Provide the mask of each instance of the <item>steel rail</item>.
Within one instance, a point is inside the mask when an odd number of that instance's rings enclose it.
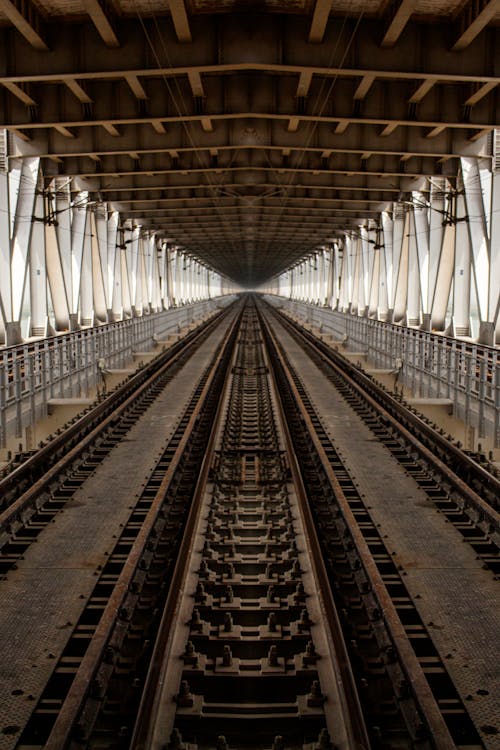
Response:
[[[224,337],[222,345],[211,365],[210,372],[198,402],[190,418],[183,436],[177,447],[174,455],[157,491],[107,604],[87,650],[81,662],[63,705],[53,726],[49,738],[44,746],[45,750],[64,750],[70,742],[75,724],[91,687],[92,681],[103,658],[104,652],[128,592],[140,560],[159,514],[173,477],[199,420],[205,402],[208,396],[218,368],[226,355],[228,347],[232,347],[232,340],[238,319],[235,317]]]
[[[467,467],[484,487],[490,496],[500,503],[500,481],[437,431],[427,424],[415,413],[388,393],[371,378],[323,342],[282,313],[277,312],[278,317],[283,324],[290,329],[328,365],[352,387],[358,395],[415,448],[426,462],[435,468],[478,513],[500,531],[500,513],[451,468],[429,447],[422,440],[422,434],[445,454],[450,456],[460,464]],[[407,423],[414,431],[405,426],[403,422]]]
[[[355,545],[363,567],[370,583],[374,594],[379,603],[380,609],[412,692],[429,732],[429,736],[436,750],[455,750],[456,747],[413,648],[363,535],[340,484],[333,470],[324,448],[315,430],[292,377],[289,366],[279,348],[276,337],[269,324],[264,317],[264,323],[269,340],[273,343],[273,359],[278,361],[287,381],[287,385],[320,459],[332,490]]]
[[[266,351],[270,372],[276,395],[278,416],[284,437],[288,460],[295,488],[299,501],[298,505],[304,527],[307,533],[307,541],[321,598],[332,639],[330,646],[330,654],[338,682],[342,705],[342,714],[347,725],[348,748],[370,748],[370,743],[354,677],[329,579],[301,471],[291,435],[283,402],[280,397],[280,391],[272,361],[275,352],[270,352],[266,346]]]
[[[166,681],[165,668],[168,663],[173,643],[173,624],[179,610],[179,601],[184,584],[187,567],[189,563],[195,542],[195,532],[202,509],[202,502],[214,454],[214,448],[218,429],[222,416],[226,393],[232,367],[230,365],[226,372],[212,429],[195,490],[174,570],[170,587],[159,628],[159,635],[155,643],[151,662],[142,696],[129,750],[152,750],[161,746],[156,740],[155,731],[162,709],[160,701],[162,684]],[[236,353],[235,349],[232,356],[233,366]]]

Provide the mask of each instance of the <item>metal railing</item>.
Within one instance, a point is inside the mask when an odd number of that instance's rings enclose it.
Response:
[[[84,398],[102,381],[102,368],[109,370],[120,369],[130,366],[134,353],[153,349],[157,340],[176,333],[220,306],[228,304],[234,297],[229,296],[221,298],[201,301],[188,305],[121,321],[32,341],[14,346],[0,348],[0,448],[5,448],[10,437],[23,438],[25,430],[47,415],[49,400],[56,398]]]
[[[392,370],[402,363],[398,381],[405,384],[412,392],[415,397],[448,399],[452,402],[454,415],[476,431],[479,438],[492,438],[494,448],[500,448],[500,349],[442,335],[365,318],[306,303],[269,295],[268,300],[273,304],[282,307],[312,326],[342,342],[347,350],[363,352],[372,367]]]

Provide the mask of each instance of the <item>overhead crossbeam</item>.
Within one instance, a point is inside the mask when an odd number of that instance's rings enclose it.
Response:
[[[104,0],[82,0],[86,11],[94,24],[99,34],[108,48],[118,48],[120,43],[113,27],[110,12],[107,8]]]
[[[361,80],[355,92],[353,97],[355,101],[361,101],[365,98],[375,79],[375,75],[365,75]]]
[[[142,84],[139,79],[137,75],[127,75],[126,80],[129,87],[135,96],[139,100],[145,100],[148,98],[145,90]]]
[[[380,47],[389,48],[395,45],[411,17],[416,5],[416,0],[393,0],[391,7],[391,12],[390,21],[382,39]]]
[[[67,87],[82,104],[88,104],[92,103],[92,100],[83,88],[75,79],[67,78],[64,82]]]
[[[426,95],[434,86],[437,82],[437,79],[433,78],[428,78],[421,83],[412,95],[408,100],[408,104],[416,104],[421,102]]]
[[[452,47],[452,51],[459,51],[465,49],[478,35],[494,17],[498,13],[500,13],[500,0],[469,0],[458,21],[459,33],[458,37]]]
[[[499,82],[499,76],[463,71],[451,72],[439,70],[429,70],[425,72],[416,72],[409,67],[386,68],[366,67],[354,68],[330,66],[273,63],[239,63],[187,65],[164,67],[151,66],[142,68],[120,69],[103,67],[99,70],[86,70],[82,68],[75,70],[58,70],[47,73],[36,71],[29,75],[12,74],[0,76],[0,82],[7,81],[17,83],[33,82],[39,84],[51,84],[64,82],[69,79],[93,82],[116,81],[133,75],[141,79],[171,78],[194,75],[232,75],[249,73],[279,76],[304,75],[303,81],[307,80],[308,75],[334,79],[343,78],[362,79],[367,76],[373,76],[389,82],[394,81],[418,82],[433,79],[441,84],[457,84]]]
[[[184,43],[188,43],[192,41],[192,37],[186,7],[184,0],[169,0],[169,7],[178,41]]]
[[[49,48],[42,30],[43,23],[40,15],[34,4],[29,0],[0,0],[0,9],[17,29],[34,48],[40,51],[48,51]]]
[[[311,25],[308,40],[311,43],[321,43],[323,40],[327,25],[332,4],[332,0],[316,0],[315,3]]]

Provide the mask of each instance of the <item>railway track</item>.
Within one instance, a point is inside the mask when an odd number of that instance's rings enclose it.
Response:
[[[371,430],[378,440],[388,448],[394,457],[416,481],[435,505],[455,527],[474,550],[476,554],[496,575],[500,574],[500,480],[487,470],[409,407],[399,401],[385,389],[323,342],[282,314],[278,314],[278,319]]]
[[[198,490],[190,539],[179,562],[183,572],[165,615],[169,621],[158,641],[131,747],[136,748],[191,747],[328,748],[332,747],[367,748],[368,741],[344,644],[328,588],[320,590],[321,558],[312,554],[314,529],[306,526],[298,474],[292,477],[267,360],[255,311],[251,306],[244,315],[219,431]],[[172,624],[171,611],[179,613]]]
[[[111,674],[130,664],[131,656],[121,657],[121,652],[128,647],[128,637],[136,647],[139,640],[142,646],[136,659],[144,658],[144,640],[138,639],[137,615],[145,630],[154,629],[155,614],[162,603],[184,524],[187,505],[208,441],[221,387],[228,364],[236,331],[235,315],[212,361],[203,374],[172,437],[131,510],[129,517],[109,554],[106,565],[99,570],[94,588],[73,628],[72,633],[18,743],[17,747],[65,747],[72,737],[76,740],[86,735],[86,716],[78,717],[86,700],[96,700],[105,693]],[[123,701],[119,706],[118,715],[124,708]],[[111,710],[111,700],[106,707]]]
[[[366,502],[327,433],[301,379],[273,330],[278,319],[269,307],[248,298],[227,314],[227,331],[199,381],[165,449],[159,455],[95,578],[95,583],[16,745],[16,750],[215,750],[343,750],[375,748],[434,750],[485,748],[456,688]],[[24,488],[4,513],[3,573],[15,567],[46,524],[54,520],[66,501],[127,434],[136,417],[154,404],[156,396],[214,327],[209,326],[159,363],[155,374],[144,372],[136,390],[119,395],[115,410],[103,412],[103,430],[90,418],[80,443],[73,444],[64,469],[59,458],[34,482],[40,489],[39,501]],[[382,441],[409,467],[408,454],[384,412],[382,420],[339,375],[324,353],[279,316],[339,389]],[[437,503],[454,502],[460,479],[444,492],[435,473],[420,484]],[[494,551],[475,535],[472,540],[485,563],[495,564]],[[476,528],[482,528],[494,509],[484,500]],[[465,501],[457,527],[472,523]],[[412,455],[421,473],[421,452]],[[87,447],[94,433],[98,444]]]
[[[153,403],[160,393],[198,349],[224,317],[224,313],[220,313],[154,359],[149,365],[140,369],[106,397],[87,409],[67,426],[45,441],[41,448],[6,475],[0,482],[0,576],[5,575],[19,560],[45,527],[50,523],[118,443],[125,438],[130,429]]]
[[[327,562],[331,585],[336,593],[345,633],[354,647],[351,657],[357,668],[357,680],[364,685],[365,711],[382,735],[396,734],[395,714],[399,708],[413,743],[427,742],[436,747],[482,747],[482,742],[454,685],[406,586],[403,577],[367,507],[366,502],[323,426],[322,422],[301,381],[268,323],[264,330],[276,359],[279,390],[295,441],[295,446]],[[392,684],[392,690],[387,689],[386,679]]]
[[[97,442],[100,436],[125,415],[131,404],[138,414],[140,396],[150,401],[169,382],[215,328],[224,318],[226,312],[220,311],[162,352],[149,363],[140,368],[109,394],[101,398],[40,444],[38,449],[15,460],[1,472],[0,484],[0,525],[7,509],[27,490],[38,494],[48,479],[52,480],[62,471],[67,471],[70,466],[74,467],[79,456]],[[30,504],[28,499],[22,503],[23,507]],[[134,422],[128,415],[129,424]]]

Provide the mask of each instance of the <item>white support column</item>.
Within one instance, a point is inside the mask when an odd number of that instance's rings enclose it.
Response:
[[[341,280],[340,284],[339,305],[339,309],[344,312],[349,311],[352,297],[351,291],[352,289],[352,279],[351,272],[354,248],[351,236],[345,235],[344,250],[342,260]]]
[[[333,262],[334,260],[333,277],[332,306],[335,310],[340,308],[340,289],[342,266],[343,258],[345,254],[345,246],[341,247],[340,243],[335,243],[333,247]]]
[[[117,312],[114,307],[113,302],[115,295],[115,286],[117,273],[120,274],[120,264],[117,259],[117,240],[119,221],[119,216],[118,212],[114,211],[108,213],[107,218],[107,237],[106,235],[107,247],[106,282],[107,287],[106,296],[108,308],[108,317],[112,320],[121,319],[115,317]]]
[[[491,189],[490,184],[485,195],[485,188],[491,177],[488,169],[489,165],[485,164],[486,170],[481,169],[481,161],[477,158],[462,157],[460,161],[465,194],[465,199],[472,256],[471,257],[479,317],[479,338],[481,343],[494,344],[494,318],[496,311],[489,308],[490,295],[490,275],[491,271],[490,262],[491,245],[488,231]],[[487,172],[488,179],[484,179],[483,171]]]
[[[11,247],[10,214],[9,177],[8,173],[0,172],[0,195],[4,207],[0,214],[0,343],[5,342],[6,332],[6,323],[11,320],[12,300],[10,265]]]
[[[364,227],[360,227],[362,258],[362,278],[363,298],[364,304],[363,308],[360,312],[363,316],[367,315],[369,303],[371,278],[373,269],[374,256],[373,247],[374,243],[373,236],[373,231]]]
[[[408,221],[409,235],[407,239],[408,245],[408,264],[407,297],[405,323],[410,326],[420,326],[421,298],[419,263],[416,230],[414,208],[408,212]]]
[[[70,319],[71,325],[75,327],[81,323],[80,295],[82,276],[82,268],[84,248],[86,239],[86,233],[90,231],[90,223],[87,218],[89,210],[88,203],[88,192],[80,192],[75,197],[73,202],[71,228],[71,276],[72,280],[71,289],[71,295],[69,300],[70,308]]]
[[[440,303],[436,296],[438,277],[443,288],[443,273],[441,267],[442,250],[444,258],[446,254],[446,247],[444,243],[444,237],[446,225],[443,221],[446,213],[448,203],[446,198],[447,182],[444,178],[438,179],[434,178],[431,184],[429,220],[429,273],[427,311],[423,317],[423,329],[429,331],[436,326],[441,315],[436,314]],[[441,329],[436,330],[444,330],[444,315]]]
[[[21,329],[21,318],[25,300],[24,297],[28,280],[29,254],[32,226],[32,222],[26,217],[32,217],[35,204],[35,193],[38,183],[40,160],[36,157],[30,157],[23,160],[17,191],[17,200],[13,222],[10,264],[11,292],[11,311],[5,310],[7,317],[5,322],[6,338],[6,344],[21,343],[23,336]]]
[[[93,238],[93,262],[94,284],[94,295],[97,319],[102,322],[107,322],[108,318],[108,312],[111,306],[111,302],[109,298],[109,286],[108,282],[109,274],[108,245],[108,217],[106,205],[99,205],[92,212],[94,223],[95,235]]]
[[[81,325],[86,326],[92,326],[94,322],[93,290],[92,269],[92,230],[91,213],[89,210],[86,215],[86,220],[82,260],[80,304],[80,315]]]
[[[368,317],[373,318],[377,317],[379,306],[380,276],[381,268],[381,249],[373,247],[373,261],[371,270],[370,287],[368,310]]]
[[[500,345],[500,171],[493,173],[492,180],[491,203],[490,215],[491,215],[490,229],[492,241],[491,244],[491,263],[490,278],[489,301],[489,308],[492,312],[492,316],[495,332],[495,343]]]
[[[404,206],[394,204],[393,209],[392,232],[392,273],[391,294],[389,298],[389,310],[390,322],[400,322],[406,313],[406,287],[404,297],[401,303],[401,289],[398,285],[398,280],[400,277],[400,267],[405,230],[406,216],[406,211]],[[396,306],[398,307],[397,318],[395,314]],[[405,279],[407,283],[407,272]]]
[[[352,243],[354,254],[352,269],[352,276],[353,282],[352,289],[351,312],[363,316],[365,311],[365,290],[363,264],[363,242],[359,234]]]
[[[136,286],[135,307],[136,315],[141,316],[149,312],[147,288],[147,282],[145,256],[145,241],[143,237],[139,235],[137,244],[138,250]]]
[[[107,236],[106,225],[101,214],[98,218],[95,211],[90,211],[91,241],[92,277],[94,321],[101,323],[107,322],[108,318],[106,296],[105,277],[104,270],[107,266]]]
[[[47,278],[45,243],[45,228],[43,222],[34,222],[32,230],[30,260],[30,281],[31,303],[31,336],[46,336],[48,331]],[[38,192],[35,200],[34,211],[34,216],[43,216],[44,210],[44,198],[42,193]]]
[[[122,260],[125,256],[121,249],[116,249],[116,236],[115,238],[114,266],[113,281],[113,288],[111,294],[111,319],[114,321],[118,321],[123,320],[125,316],[124,311],[124,287],[123,280],[126,276],[122,271]]]
[[[468,336],[470,332],[471,258],[468,226],[460,219],[465,216],[466,207],[463,195],[458,195],[456,203],[457,211],[457,222],[455,232],[455,258],[454,271],[453,294],[452,334],[458,336]]]
[[[117,256],[120,267],[121,295],[122,296],[123,316],[125,318],[129,318],[133,316],[133,309],[131,288],[130,284],[131,274],[129,263],[129,256],[126,250],[119,247],[117,250]]]
[[[430,272],[429,268],[430,260],[429,237],[429,216],[430,210],[426,203],[425,197],[420,192],[413,192],[413,213],[415,234],[418,262],[420,301],[420,310],[422,317],[422,323],[424,324],[429,320],[430,310],[429,279]]]
[[[449,221],[445,225],[442,239],[442,243],[436,277],[431,313],[431,329],[444,332],[446,324],[446,316],[453,277],[455,261],[455,241],[456,225]],[[446,202],[447,208],[452,198],[448,198]]]
[[[405,211],[403,216],[397,216],[394,222],[394,229],[396,230],[394,238],[393,250],[395,262],[394,267],[396,271],[394,290],[393,321],[397,323],[405,321],[407,311],[408,289],[409,247],[409,212]]]
[[[72,215],[70,187],[70,181],[65,178],[55,178],[50,185],[53,196],[50,201],[55,214],[54,220],[55,232],[55,244],[48,232],[47,237],[50,242],[51,259],[49,270],[51,277],[60,276],[60,283],[57,292],[59,299],[55,299],[55,289],[52,290],[52,298],[55,312],[57,307],[60,312],[56,316],[56,330],[62,330],[74,328],[71,324],[70,313],[73,283],[71,262],[72,250],[72,235],[71,231]],[[46,250],[49,251],[49,244]]]
[[[56,331],[62,331],[69,330],[70,326],[69,308],[67,299],[67,295],[56,228],[53,222],[45,224],[45,248],[47,268],[47,273],[54,316],[54,323]]]
[[[150,240],[150,245],[153,263],[152,294],[151,302],[153,311],[158,313],[162,308],[161,288],[160,273],[160,262],[161,258],[158,253],[156,245],[156,241],[153,235]]]

